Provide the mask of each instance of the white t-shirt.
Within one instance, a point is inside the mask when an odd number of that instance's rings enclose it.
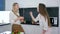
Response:
[[[43,29],[44,30],[48,30],[48,20],[47,19],[45,20],[44,16],[40,14],[37,15],[39,16],[35,17],[37,18],[33,20],[36,22],[39,21],[40,27],[40,34],[42,34]]]
[[[15,19],[19,18],[11,11],[9,15],[10,19],[10,23],[13,24],[19,24],[19,26],[21,22],[20,21],[19,19],[16,23],[15,20]],[[20,14],[18,13],[17,13],[18,15]]]

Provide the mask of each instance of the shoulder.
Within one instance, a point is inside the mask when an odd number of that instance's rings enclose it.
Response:
[[[11,16],[14,16],[13,12],[12,11],[8,14]]]
[[[13,15],[13,12],[11,10],[10,15]]]
[[[39,14],[42,19],[46,19],[45,18],[43,15]]]
[[[42,20],[47,21],[47,17],[45,17],[42,15],[40,15]]]
[[[38,17],[40,17],[40,14],[38,14]]]

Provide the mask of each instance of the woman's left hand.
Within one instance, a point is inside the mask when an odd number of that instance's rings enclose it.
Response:
[[[33,13],[32,12],[31,10],[29,14],[30,14],[30,15],[31,17]]]
[[[21,22],[24,22],[24,17],[20,16],[19,19]]]

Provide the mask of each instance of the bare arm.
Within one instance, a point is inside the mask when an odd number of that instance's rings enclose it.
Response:
[[[30,15],[33,21],[32,20],[32,24],[37,23],[35,22],[39,21],[40,15],[38,13],[38,15],[35,19],[32,13],[31,11],[30,14]]]
[[[35,19],[31,11],[30,14],[30,15],[33,21],[35,21]]]
[[[31,11],[30,14],[30,15],[33,21],[35,22],[39,21],[40,15],[39,17],[39,13],[38,15],[35,19],[33,15]]]

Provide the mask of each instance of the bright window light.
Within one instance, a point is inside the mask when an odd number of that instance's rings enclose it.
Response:
[[[10,11],[0,11],[0,23],[9,23],[9,15]]]

